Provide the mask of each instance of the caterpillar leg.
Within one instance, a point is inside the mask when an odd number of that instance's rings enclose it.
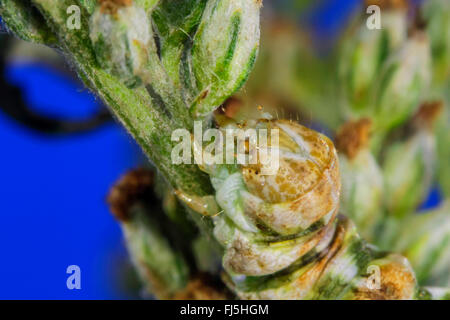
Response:
[[[221,213],[221,210],[217,204],[214,196],[210,195],[201,197],[188,194],[180,190],[175,190],[175,193],[180,200],[193,210],[203,215],[208,216],[215,216]]]

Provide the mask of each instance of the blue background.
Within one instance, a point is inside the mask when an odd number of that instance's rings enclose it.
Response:
[[[112,122],[90,133],[60,137],[42,135],[27,129],[0,113],[0,299],[123,299],[135,297],[123,284],[130,270],[119,226],[109,213],[105,201],[106,193],[116,179],[128,169],[139,165],[142,156],[137,146],[122,128]],[[95,112],[98,103],[89,92],[68,76],[52,70],[44,65],[34,64],[17,64],[8,67],[6,75],[9,82],[21,87],[29,105],[45,114],[74,118],[84,118]],[[361,1],[344,1],[332,0],[309,15],[307,21],[313,25],[318,38],[334,36],[353,7]],[[68,290],[66,286],[66,267],[73,264],[81,267],[81,290]],[[430,200],[433,204],[437,201],[438,196],[435,192]]]
[[[32,298],[36,299],[57,298],[71,299],[86,298],[125,298],[119,282],[120,264],[124,263],[126,254],[121,237],[120,228],[108,211],[105,200],[106,194],[113,182],[126,170],[138,164],[139,149],[123,129],[114,123],[102,127],[94,132],[63,137],[40,135],[19,125],[0,113],[0,202],[0,250],[1,254],[0,273],[0,298]],[[32,107],[48,114],[82,119],[97,109],[97,103],[91,94],[69,78],[41,65],[29,64],[11,65],[7,71],[7,77],[11,83],[23,88],[26,100]],[[68,290],[66,286],[66,267],[72,264],[79,265],[82,273],[82,290]]]

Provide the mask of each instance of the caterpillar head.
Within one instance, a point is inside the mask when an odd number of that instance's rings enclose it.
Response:
[[[324,171],[328,169],[330,161],[334,163],[334,148],[330,140],[322,135],[314,131],[300,125],[284,120],[279,120],[275,121],[264,121],[259,123],[258,128],[266,128],[269,130],[278,130],[279,134],[278,145],[277,147],[273,141],[268,142],[268,148],[279,148],[278,170],[272,174],[260,175],[266,165],[259,161],[256,164],[242,165],[242,174],[246,185],[251,193],[258,196],[266,202],[273,203],[291,201],[295,200],[298,196],[307,192],[315,186],[322,176]]]

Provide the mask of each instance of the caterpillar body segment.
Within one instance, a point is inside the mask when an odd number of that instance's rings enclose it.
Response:
[[[384,252],[369,244],[359,236],[355,227],[349,219],[339,214],[340,183],[338,157],[333,144],[327,137],[291,121],[262,119],[234,125],[244,129],[253,128],[279,130],[278,146],[268,144],[267,148],[277,148],[279,152],[279,169],[272,175],[261,175],[261,164],[221,164],[202,168],[209,174],[216,191],[216,201],[223,212],[213,217],[215,238],[224,246],[223,265],[226,272],[222,278],[240,299],[414,299],[418,297],[418,289],[414,273],[408,261],[400,255]],[[235,126],[228,123],[221,130]]]

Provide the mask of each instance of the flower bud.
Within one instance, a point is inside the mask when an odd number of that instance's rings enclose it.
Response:
[[[196,34],[193,41],[192,56],[193,69],[197,83],[199,93],[192,104],[191,109],[195,117],[208,114],[221,105],[223,101],[240,88],[245,82],[253,66],[257,55],[259,44],[259,12],[262,0],[214,0],[208,2]]]
[[[97,60],[101,67],[113,75],[117,77],[128,87],[133,88],[140,86],[143,82],[148,83],[150,79],[148,71],[153,56],[157,56],[150,19],[147,11],[154,5],[156,1],[108,0],[101,0],[90,19],[90,37],[96,54]]]
[[[367,16],[362,20],[360,25],[355,33],[351,32],[343,42],[339,60],[339,74],[343,88],[343,93],[346,103],[347,111],[352,117],[369,116],[373,110],[370,107],[373,97],[373,91],[380,73],[385,62],[389,55],[396,51],[404,42],[407,36],[407,10],[404,8],[382,8],[382,29],[369,29],[366,24]]]
[[[339,159],[342,188],[341,199],[341,211],[352,219],[356,224],[361,235],[367,240],[373,240],[375,228],[380,220],[382,213],[383,178],[381,170],[376,160],[368,147],[370,129],[371,125],[371,121],[365,118],[355,122],[348,122],[340,129],[336,138],[336,146],[339,152]]]
[[[129,253],[142,279],[150,292],[160,298],[166,299],[170,298],[179,291],[185,288],[189,277],[189,268],[182,254],[173,245],[173,239],[168,234],[161,221],[166,218],[160,208],[149,210],[147,201],[154,203],[156,196],[153,189],[154,176],[150,170],[138,169],[127,172],[113,187],[108,196],[108,202],[112,213],[120,222],[124,232]]]
[[[448,107],[444,109],[445,112],[442,118],[437,125],[436,135],[437,143],[437,153],[438,159],[437,178],[438,182],[445,197],[450,198],[450,163],[449,165],[450,153],[450,110]]]
[[[434,287],[425,287],[422,291],[424,292],[427,297],[428,298],[432,300],[450,300],[450,289],[446,288]]]
[[[122,224],[123,231],[125,235],[128,250],[137,269],[144,282],[151,286],[148,291],[156,293],[159,297],[167,299],[186,286],[189,275],[189,268],[184,259],[181,253],[173,249],[170,244],[163,231],[158,229],[158,223],[144,211],[140,207],[135,207],[130,211],[132,218]]]
[[[442,104],[438,103],[423,104],[413,119],[411,124],[414,128],[415,133],[410,137],[403,141],[394,142],[387,150],[384,159],[383,170],[385,185],[385,203],[390,214],[399,217],[403,217],[407,214],[412,213],[425,198],[429,192],[432,182],[435,169],[436,155],[436,142],[432,127],[436,119],[440,114],[442,110]]]
[[[426,29],[430,39],[433,65],[433,71],[434,81],[436,85],[441,86],[448,82],[450,77],[450,2],[446,0],[430,0],[425,2],[423,15],[427,23]]]
[[[373,255],[375,259],[368,262],[362,275],[355,278],[352,284],[352,289],[347,292],[341,299],[350,300],[411,300],[417,298],[417,293],[418,289],[414,271],[409,262],[405,257],[395,253],[384,253],[375,251]]]
[[[394,245],[395,250],[406,256],[411,263],[416,273],[418,281],[422,283],[432,283],[438,285],[450,285],[450,276],[448,272],[450,265],[450,251],[448,248],[450,244],[450,202],[448,199],[436,209],[416,215],[411,216],[401,227],[396,237],[397,241]]]
[[[374,111],[374,118],[376,130],[386,131],[400,124],[408,118],[418,107],[421,99],[430,82],[431,73],[429,43],[427,35],[417,30],[407,41],[402,47],[384,66],[377,84]]]

